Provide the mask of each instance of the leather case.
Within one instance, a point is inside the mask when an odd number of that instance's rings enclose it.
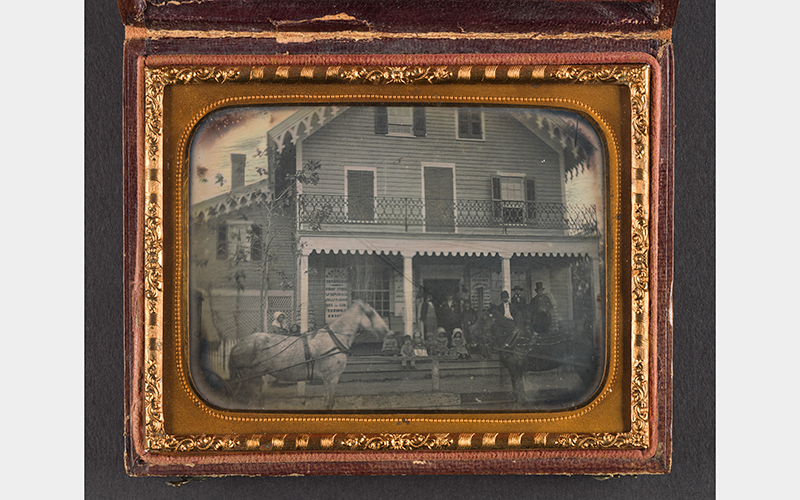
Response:
[[[226,0],[118,0],[122,21],[125,25],[124,76],[125,231],[126,467],[130,475],[423,474],[633,474],[669,472],[671,464],[672,374],[672,328],[671,324],[673,173],[673,55],[671,35],[679,0],[606,1],[602,0],[383,0],[306,1]],[[473,80],[487,79],[498,67],[509,82],[516,73],[533,79],[538,64],[554,75],[560,67],[612,68],[630,65],[646,65],[650,70],[649,159],[645,173],[635,170],[622,180],[634,184],[643,176],[650,181],[644,198],[634,196],[631,203],[644,199],[650,223],[640,232],[634,227],[632,247],[643,234],[648,248],[641,254],[647,276],[637,275],[645,292],[643,306],[649,310],[649,337],[627,332],[633,350],[643,341],[650,346],[642,415],[629,415],[634,426],[641,424],[649,430],[642,444],[631,447],[618,437],[596,433],[565,453],[549,448],[549,438],[507,431],[457,434],[449,446],[428,454],[393,443],[389,437],[372,442],[387,445],[350,454],[337,444],[340,434],[314,436],[296,432],[272,432],[267,439],[231,427],[223,434],[246,436],[228,441],[204,435],[154,449],[154,436],[171,432],[157,403],[169,397],[169,365],[156,377],[149,373],[148,357],[159,350],[160,340],[149,335],[148,282],[148,208],[147,184],[154,174],[146,167],[148,126],[145,116],[149,98],[145,81],[148,67],[264,67],[263,78],[278,78],[284,65],[286,81],[300,82],[309,75],[304,67],[446,67],[455,75],[471,66]],[[594,74],[574,77],[602,80],[613,75]],[[636,313],[636,297],[625,302]],[[523,447],[509,449],[516,439]],[[159,281],[155,294],[164,292]]]

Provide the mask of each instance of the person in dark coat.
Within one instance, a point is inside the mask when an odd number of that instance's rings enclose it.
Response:
[[[475,344],[474,339],[471,333],[471,326],[477,321],[477,311],[473,309],[470,299],[461,299],[460,309],[461,307],[461,328],[464,333],[465,339],[468,344]]]
[[[512,295],[510,299],[512,315],[518,327],[525,328],[528,323],[527,313],[528,309],[528,305],[522,295],[524,288],[517,284],[512,290]]]
[[[537,282],[535,290],[536,294],[530,302],[529,311],[529,316],[532,333],[543,335],[549,333],[556,327],[556,316],[554,300],[549,292],[545,291],[544,287],[542,282]]]
[[[427,294],[425,300],[420,307],[420,315],[419,322],[423,327],[423,334],[425,339],[432,340],[438,326],[438,321],[435,304],[434,304],[432,295]]]
[[[504,290],[501,293],[501,303],[494,307],[494,312],[500,315],[510,319],[515,319],[514,314],[514,310],[510,302],[510,296],[508,291]]]
[[[460,327],[461,323],[461,313],[460,308],[457,302],[455,302],[452,294],[447,294],[445,302],[442,303],[437,314],[439,325],[445,329],[448,337],[448,346],[452,348],[451,343],[453,330]]]

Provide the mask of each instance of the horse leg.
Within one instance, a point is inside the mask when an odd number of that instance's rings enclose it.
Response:
[[[334,404],[335,392],[341,373],[341,372],[333,374],[328,378],[324,382],[324,393],[325,391],[324,405],[326,410],[331,410]]]
[[[322,379],[325,392],[324,404],[326,410],[331,410],[334,404],[335,390],[341,376],[344,371],[347,359],[345,355],[341,354],[329,358],[323,366],[319,366],[320,370],[319,373]]]
[[[511,374],[512,389],[513,391],[515,400],[518,405],[524,404],[527,400],[526,394],[524,386],[524,372],[520,371],[516,371]]]

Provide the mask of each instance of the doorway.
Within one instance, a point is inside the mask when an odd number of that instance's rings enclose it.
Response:
[[[460,279],[425,279],[423,282],[423,287],[426,293],[432,294],[434,303],[437,307],[443,303],[446,299],[448,294],[452,294],[455,299],[460,290]]]

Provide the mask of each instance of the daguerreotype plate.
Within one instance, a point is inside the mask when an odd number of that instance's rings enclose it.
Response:
[[[659,78],[648,62],[584,65],[529,64],[487,65],[334,65],[268,61],[263,64],[169,64],[152,57],[141,69],[138,196],[141,293],[130,343],[131,371],[141,377],[130,389],[133,469],[165,474],[565,472],[556,462],[574,461],[590,472],[625,472],[624,461],[657,462],[655,336],[651,297],[652,185],[658,123],[652,119],[651,93]]]

